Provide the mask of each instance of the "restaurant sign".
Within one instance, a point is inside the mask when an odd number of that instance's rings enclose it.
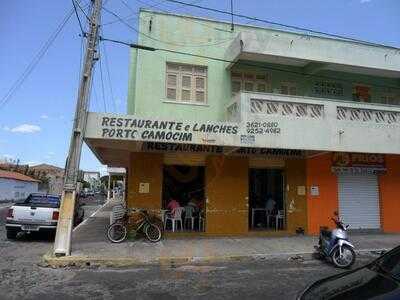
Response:
[[[140,118],[130,115],[93,114],[89,113],[87,130],[84,137],[126,140],[187,144],[196,144],[232,146],[245,146],[250,147],[273,137],[277,137],[281,135],[282,129],[279,122],[274,121],[252,122],[247,122],[247,124],[230,122],[206,121],[176,121],[160,119]]]
[[[142,151],[147,152],[170,153],[180,152],[202,154],[219,154],[239,156],[253,156],[278,157],[303,158],[305,154],[303,150],[285,149],[257,148],[247,147],[241,147],[237,148],[231,147],[227,147],[215,145],[202,145],[188,144],[166,143],[147,142],[142,145]]]

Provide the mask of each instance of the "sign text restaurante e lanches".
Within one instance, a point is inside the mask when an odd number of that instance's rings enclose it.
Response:
[[[234,135],[238,133],[238,125],[207,123],[195,123],[191,124],[177,121],[167,121],[136,119],[116,117],[102,117],[102,137],[107,138],[116,138],[135,139],[140,138],[144,140],[149,140],[182,141],[189,142],[193,140],[193,133],[209,133],[230,134]]]

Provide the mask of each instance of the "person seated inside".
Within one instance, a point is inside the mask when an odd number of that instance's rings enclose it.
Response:
[[[187,204],[187,206],[189,206],[193,207],[195,212],[198,212],[199,209],[197,203],[196,199],[193,196],[190,201]]]
[[[172,211],[173,211],[177,208],[181,206],[180,205],[178,201],[173,198],[172,198],[169,203],[168,202],[167,209],[168,209]]]
[[[275,212],[276,202],[271,195],[268,195],[265,203],[265,207],[267,215],[270,215],[274,213]]]
[[[197,207],[199,211],[199,212],[203,211],[204,207],[204,203],[205,201],[201,199],[197,199]]]

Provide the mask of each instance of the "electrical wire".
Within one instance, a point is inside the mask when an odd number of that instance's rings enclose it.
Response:
[[[372,46],[385,47],[394,49],[399,50],[400,48],[372,42],[362,40],[335,34],[328,33],[297,26],[289,25],[284,24],[254,17],[248,16],[243,14],[233,13],[214,8],[207,7],[195,4],[185,2],[177,0],[165,0],[165,1],[173,3],[185,5],[187,6],[214,12],[222,14],[231,15],[237,17],[260,22],[272,25],[281,26],[281,27],[293,29],[315,34],[320,35],[346,40]]]
[[[74,0],[72,0],[74,4],[75,7],[75,3],[76,4],[85,16],[88,22],[91,23],[91,21],[90,17],[89,17],[81,6],[79,2],[77,2]]]
[[[119,15],[108,9],[103,6],[103,10],[112,15],[116,18],[122,23],[129,28],[135,32],[139,35],[141,35],[147,37],[147,38],[160,43],[171,45],[177,47],[202,47],[219,45],[233,40],[234,38],[233,37],[217,41],[213,43],[198,44],[194,45],[183,44],[166,41],[165,41],[155,38],[148,34],[142,32],[123,20]]]
[[[99,109],[100,111],[100,106],[97,93],[96,90],[96,85],[94,84],[92,84],[93,89],[92,89],[94,97],[95,103],[96,105]],[[105,110],[104,112],[106,112]]]
[[[125,6],[132,12],[131,14],[125,17],[123,17],[121,18],[125,21],[133,19],[139,19],[136,17],[132,17],[135,16],[139,16],[139,13],[135,12],[126,2],[122,1],[121,1],[124,5]],[[102,24],[102,26],[110,25],[121,21],[117,20],[113,20],[115,21],[112,21]],[[162,1],[153,5],[149,6],[149,8],[154,8],[160,5],[167,0],[162,0]]]
[[[85,36],[86,34],[83,28],[79,15],[77,11],[76,5],[74,0],[71,0],[74,8],[75,14],[79,24],[81,30],[82,36]]]
[[[194,19],[187,18],[185,21],[200,25],[201,26],[205,27],[210,28],[217,31],[229,33],[232,33],[232,31],[221,28],[216,27],[213,25],[208,25],[208,24],[204,22],[198,21]],[[165,8],[164,9],[160,8],[157,9],[162,12],[172,14],[177,14]],[[197,4],[203,1],[204,0],[197,0],[190,2],[190,4]],[[135,0],[137,2],[145,4],[143,5],[149,4],[142,0]],[[167,1],[165,0],[162,1],[157,4],[162,5],[165,7],[167,5],[163,4]],[[175,8],[176,9],[185,8],[185,5],[180,5]],[[151,6],[149,6],[144,8],[149,9],[153,7]],[[154,0],[150,0],[150,1],[155,2]],[[142,20],[146,18],[141,18]]]
[[[204,27],[210,28],[214,30],[230,33],[232,32],[231,30],[221,29],[223,28],[218,28],[212,25],[207,25],[209,24],[199,21],[194,20],[196,19],[186,19],[184,20],[192,23],[197,24],[198,24]],[[176,14],[176,13],[171,11],[164,8],[164,9],[159,8],[160,11],[166,13],[172,14]],[[197,0],[190,2],[190,4],[197,4],[203,1],[204,0]],[[142,3],[145,5],[147,4],[148,5],[149,4],[142,0],[134,0],[137,2]],[[159,3],[159,5],[163,5],[164,7],[167,5],[163,4],[167,1],[165,0],[163,0],[163,1]],[[184,5],[180,5],[175,8],[176,9],[183,8],[186,6]],[[144,7],[147,9],[153,8],[150,6],[148,7]],[[154,0],[150,0],[150,1],[155,2]],[[145,18],[141,18],[142,20]]]
[[[100,37],[100,41],[107,41],[127,46],[138,49],[150,51],[160,51],[189,56],[227,63],[237,64],[243,66],[249,66],[255,68],[287,73],[303,76],[312,77],[320,79],[332,80],[354,84],[354,82],[352,81],[337,77],[323,75],[319,75],[298,71],[294,71],[282,69],[277,67],[261,66],[258,64],[254,64],[246,62],[240,62],[209,56],[191,53],[180,51],[163,48],[158,48],[141,45],[136,44],[117,40]],[[400,87],[385,85],[381,85],[368,82],[357,81],[358,84],[363,84],[376,87],[400,90]]]
[[[117,109],[116,101],[115,99],[112,84],[111,75],[109,67],[108,57],[106,49],[106,45],[103,43],[102,42],[104,56],[105,60],[107,76],[108,78],[108,82],[110,93],[111,98],[113,102],[114,110],[116,113]],[[101,57],[100,58],[101,60]]]
[[[0,109],[4,107],[8,103],[12,97],[22,85],[24,82],[33,71],[52,45],[74,13],[74,8],[72,8],[64,17],[61,22],[53,32],[34,57],[18,79],[13,83],[11,87],[4,96],[0,99]]]
[[[99,60],[99,67],[101,83],[102,98],[104,107],[104,112],[107,112],[107,108],[105,96],[105,92],[103,76],[102,63],[100,58]],[[101,57],[101,54],[99,53],[100,57]],[[99,47],[99,51],[100,52],[100,48]]]

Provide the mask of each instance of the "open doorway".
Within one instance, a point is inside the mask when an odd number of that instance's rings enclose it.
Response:
[[[205,225],[205,193],[204,184],[205,168],[201,166],[172,165],[164,165],[163,170],[162,214],[165,229],[176,232],[183,231],[204,231]]]
[[[250,230],[283,230],[285,226],[284,193],[284,178],[282,169],[249,169],[249,226]]]

